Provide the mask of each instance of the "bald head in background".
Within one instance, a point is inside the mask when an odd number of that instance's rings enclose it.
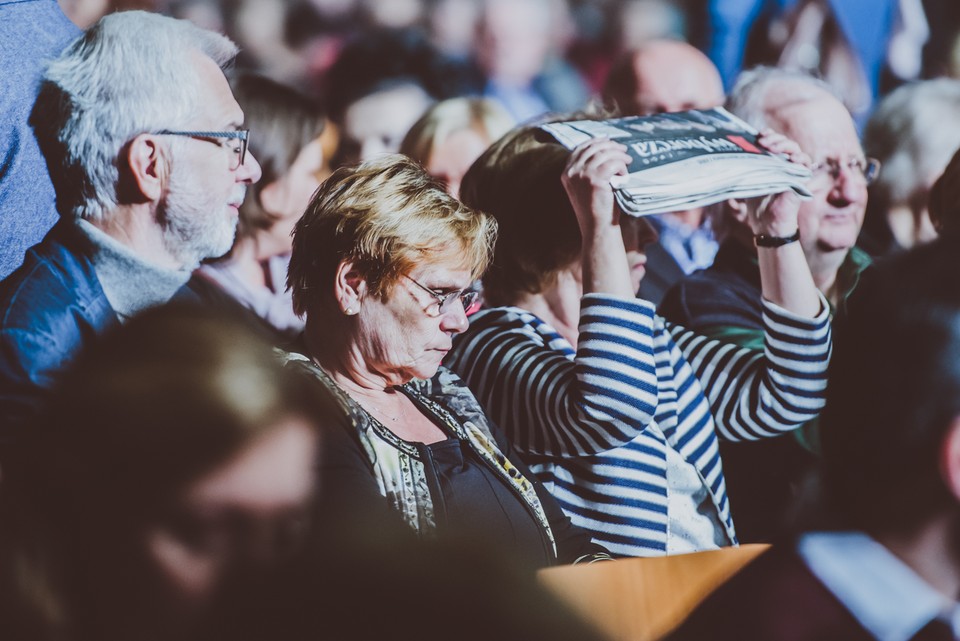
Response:
[[[695,109],[704,109],[720,106],[724,101],[722,80],[716,67],[705,54],[687,43],[673,40],[652,40],[621,57],[611,70],[604,88],[603,96],[606,103],[617,107],[623,115],[646,115]]]
[[[623,55],[612,68],[603,91],[604,103],[624,116],[639,116],[696,109],[708,109],[722,105],[725,99],[721,77],[717,69],[707,56],[691,45],[677,40],[654,39]],[[665,213],[649,219],[659,234],[659,241],[647,248],[647,273],[640,287],[639,295],[657,305],[667,290],[686,275],[711,265],[718,247],[703,208],[691,210]]]

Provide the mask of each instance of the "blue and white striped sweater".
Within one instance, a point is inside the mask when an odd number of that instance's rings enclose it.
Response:
[[[666,469],[666,448],[673,448],[697,469],[711,497],[730,543],[736,542],[720,459],[716,435],[733,440],[752,440],[784,433],[813,418],[822,409],[831,342],[827,305],[816,319],[801,319],[765,301],[766,346],[763,353],[704,337],[657,317],[651,304],[641,300],[594,294],[583,297],[577,352],[549,324],[519,308],[494,308],[472,316],[470,329],[456,340],[447,364],[465,380],[494,422],[498,423],[575,522],[593,532],[595,540],[617,554],[636,556],[664,555],[668,533]]]

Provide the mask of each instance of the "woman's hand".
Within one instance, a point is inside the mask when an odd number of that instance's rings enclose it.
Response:
[[[583,293],[603,293],[632,298],[637,294],[632,282],[630,266],[620,223],[620,213],[610,181],[613,176],[627,174],[627,165],[631,159],[623,145],[604,138],[598,138],[580,145],[571,155],[561,179],[578,221],[582,236],[581,270]]]
[[[747,201],[748,214],[747,219],[754,234],[782,237],[794,235],[798,228],[797,216],[801,200],[792,190]],[[797,143],[782,135],[768,129],[761,132],[757,142],[766,149],[774,153],[786,156],[788,160],[809,167],[811,163],[810,158],[802,151]]]
[[[817,316],[821,310],[820,298],[800,243],[795,242],[776,247],[757,247],[763,296],[768,300],[796,314],[812,318]],[[800,199],[793,191],[788,191],[747,202],[747,218],[754,234],[781,237],[788,237],[797,233]],[[810,160],[794,141],[769,130],[760,133],[758,141],[761,145],[772,152],[786,155],[789,160],[809,166]]]
[[[566,165],[562,178],[562,182],[578,219],[581,231],[585,238],[597,232],[616,226],[619,235],[618,221],[620,212],[617,207],[610,181],[613,176],[627,174],[627,166],[631,161],[625,146],[606,138],[597,138],[583,143],[574,150]]]

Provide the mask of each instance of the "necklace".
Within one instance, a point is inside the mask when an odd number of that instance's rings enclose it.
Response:
[[[338,381],[336,376],[324,369],[319,360],[315,357],[310,358],[316,366],[329,377],[334,386],[349,398],[365,412],[379,422],[382,419],[386,419],[393,423],[397,423],[402,419],[406,421],[406,409],[401,405],[399,416],[392,415],[384,411],[376,404],[369,400],[368,393],[361,392],[358,386],[348,384],[343,380]],[[394,393],[402,396],[406,396],[395,388]],[[370,410],[376,411],[376,417]],[[353,389],[352,392],[347,389]]]
[[[367,404],[374,410],[379,418],[385,418],[394,423],[398,422],[402,419],[406,420],[406,413],[405,408],[401,405],[399,416],[388,413],[377,405],[367,400]]]

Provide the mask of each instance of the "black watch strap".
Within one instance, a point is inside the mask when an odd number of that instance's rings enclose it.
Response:
[[[799,228],[792,236],[770,236],[762,234],[757,234],[753,237],[756,247],[774,248],[796,242],[800,239]]]

